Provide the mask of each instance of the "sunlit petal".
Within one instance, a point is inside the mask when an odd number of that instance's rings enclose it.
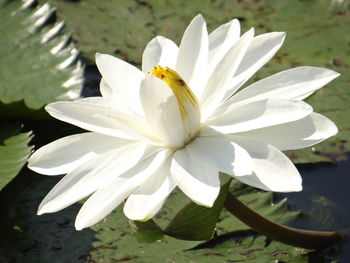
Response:
[[[206,86],[203,92],[200,100],[201,102],[201,106],[202,120],[206,120],[212,113],[221,103],[235,73],[238,69],[239,64],[244,56],[249,45],[253,38],[254,34],[254,30],[251,30],[246,33],[238,40],[236,42],[218,64],[213,72],[210,76]]]
[[[131,141],[125,140],[90,132],[91,133],[83,133],[64,137],[42,147],[34,152],[28,161],[28,167],[36,172],[51,175],[57,175],[71,172],[76,168],[86,162],[100,155],[126,146],[135,142]]]
[[[219,62],[224,57],[234,44],[238,40],[240,36],[240,24],[238,19],[234,19],[227,23],[222,25],[209,34],[209,46],[208,69],[209,76],[213,71]]]
[[[39,207],[38,214],[56,212],[85,197],[92,193],[98,189],[107,185],[121,174],[137,164],[141,160],[145,158],[154,152],[154,149],[148,149],[146,144],[136,143],[129,146],[104,154],[100,155],[85,163],[63,177],[47,195],[41,203]]]
[[[232,80],[231,84],[231,88],[227,91],[226,96],[229,97],[238,89],[252,76],[265,64],[269,61],[280,48],[282,45],[285,38],[285,32],[273,32],[256,36],[252,41],[236,73],[236,76]]]
[[[173,190],[176,186],[175,182],[170,175],[170,169],[171,159],[169,158],[150,178],[129,196],[124,206],[124,212],[127,217],[133,220],[147,220],[153,217],[160,209],[168,196]]]
[[[306,103],[301,101],[273,100],[263,100],[261,101],[257,101],[241,105],[242,104],[233,104],[232,107],[228,108],[227,112],[215,115],[213,119],[208,121],[208,125],[218,131],[226,134],[247,131],[262,128],[294,121],[304,118],[312,113],[312,107]]]
[[[96,223],[102,219],[107,215],[142,184],[147,181],[149,177],[153,175],[162,165],[169,155],[168,151],[163,151],[144,160],[128,171],[98,190],[84,203],[77,216],[75,224],[76,229],[79,230],[90,226]]]
[[[144,73],[143,73],[135,67],[124,61],[109,55],[97,53],[96,56],[96,64],[103,78],[112,90],[112,97],[119,97],[123,100],[128,101],[128,106],[131,110],[140,115],[143,115],[143,113],[139,98],[139,89],[141,81],[144,77]]]
[[[157,65],[166,66],[171,68],[175,68],[178,52],[178,48],[176,44],[172,41],[166,38],[159,36],[157,36],[148,43],[144,51],[142,61],[142,72],[146,73],[150,72],[153,67]]]
[[[220,188],[220,182],[218,174],[218,171],[203,166],[192,159],[188,153],[187,150],[183,149],[176,152],[173,159],[170,170],[172,177],[175,181],[181,190],[190,198],[195,202],[199,204],[204,206],[211,207],[218,195]]]
[[[206,79],[205,76],[207,68],[208,56],[209,49],[207,29],[206,28],[206,24],[202,16],[203,15],[197,15],[191,22],[187,28],[184,34],[180,44],[176,67],[176,71],[180,74],[185,81],[191,88],[194,93],[197,97],[200,97],[203,90]]]
[[[250,174],[252,173],[253,165],[252,159],[246,150],[232,141],[228,140],[224,138],[206,137],[199,137],[186,147],[189,154],[192,159],[202,165],[210,169],[220,171],[230,175],[240,176]]]
[[[228,105],[237,102],[248,102],[266,99],[280,99],[301,100],[305,98],[337,77],[340,73],[326,69],[314,67],[300,67],[292,69],[286,70],[254,83],[236,94],[225,103]]]
[[[240,181],[247,184],[267,191],[282,192],[287,192],[302,191],[302,179],[298,171],[292,162],[279,150],[271,145],[266,144],[258,141],[244,138],[240,138],[232,136],[232,139],[246,149],[252,157],[254,164],[253,174],[251,175],[243,176],[238,178]]]
[[[152,75],[150,75],[142,81],[140,92],[141,102],[149,125],[153,130],[160,137],[164,144],[174,147],[178,147],[182,146],[185,140],[185,135],[180,112],[177,100],[171,89],[167,85],[157,78]]]
[[[257,139],[266,143],[274,146],[281,150],[293,150],[312,146],[336,134],[338,130],[335,124],[330,120],[324,116],[316,113],[311,113],[310,115],[300,120],[255,130],[239,133],[237,135],[253,139]]]

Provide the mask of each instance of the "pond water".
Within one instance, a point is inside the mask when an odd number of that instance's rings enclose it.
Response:
[[[284,194],[288,199],[289,203],[294,206],[299,210],[303,211],[304,217],[295,221],[290,223],[291,226],[307,229],[322,230],[336,230],[344,233],[349,236],[350,232],[350,196],[349,192],[350,180],[350,154],[347,154],[347,160],[334,163],[322,163],[297,165],[298,168],[303,178],[303,192]],[[345,263],[350,262],[350,242],[348,241],[336,248],[333,253],[330,253],[331,257]]]

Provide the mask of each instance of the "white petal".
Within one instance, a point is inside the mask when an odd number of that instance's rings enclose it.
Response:
[[[323,115],[315,113],[311,113],[310,115],[300,120],[279,125],[264,128],[245,132],[237,134],[237,135],[259,140],[272,145],[281,150],[290,150],[308,147],[316,144],[336,134],[339,131],[334,123]]]
[[[106,81],[102,78],[100,82],[100,92],[103,97],[93,97],[95,101],[89,101],[90,97],[82,99],[77,100],[77,101],[82,102],[84,102],[84,100],[88,100],[85,102],[96,104],[114,109],[115,109],[125,114],[131,116],[127,118],[129,119],[133,119],[138,123],[144,123],[143,127],[144,126],[146,125],[144,116],[141,116],[135,112],[130,109],[127,101],[125,101],[122,97],[113,95],[113,89],[108,85]]]
[[[280,99],[301,100],[308,96],[315,91],[328,83],[339,75],[337,72],[326,69],[314,67],[299,67],[297,68],[291,69],[281,72],[259,81],[245,88],[227,100],[226,104],[241,101],[254,101],[266,99]]]
[[[215,68],[221,59],[225,56],[228,51],[239,38],[240,36],[240,25],[239,20],[235,19],[222,25],[209,34],[209,52],[208,63],[209,65],[208,72],[212,72]]]
[[[218,195],[220,188],[220,181],[218,171],[207,168],[201,165],[193,160],[188,153],[186,149],[184,149],[176,152],[173,159],[170,170],[173,178],[179,187],[191,200],[200,205],[211,207],[215,201]]]
[[[164,67],[168,67],[174,69],[176,65],[176,63],[178,52],[178,48],[176,44],[172,41],[166,38],[161,36],[157,36],[150,41],[147,45],[144,51],[142,61],[142,72],[146,73],[150,72],[153,67],[157,65],[160,65]]]
[[[242,105],[238,103],[227,109],[227,112],[215,115],[213,119],[208,122],[208,125],[218,131],[225,134],[247,131],[294,121],[301,119],[311,114],[312,110],[312,107],[306,103],[302,101],[269,100],[263,100],[261,101],[257,101]]]
[[[91,98],[75,101],[62,101],[49,104],[45,108],[50,115],[60,120],[77,126],[84,129],[107,135],[128,139],[138,139],[142,137],[141,134],[144,133],[144,128],[140,122],[141,118],[135,120],[134,116],[119,111],[114,108],[109,108],[108,105],[100,105],[96,103],[90,103]]]
[[[252,157],[254,162],[254,171],[252,175],[237,177],[237,179],[244,183],[264,190],[278,192],[285,192],[302,191],[302,180],[298,171],[294,165],[281,151],[274,147],[261,142],[232,136],[233,140],[246,149]]]
[[[265,64],[270,60],[279,49],[283,43],[285,36],[285,32],[273,32],[260,35],[255,37],[251,43],[236,73],[236,77],[232,79],[231,85],[231,89],[226,93],[226,97],[229,97]]]
[[[151,149],[147,148],[145,144],[136,143],[102,155],[101,155],[83,164],[72,172],[63,177],[47,195],[41,203],[39,207],[38,214],[49,213],[58,211],[82,199],[103,186],[107,185],[121,174],[137,164],[141,160],[152,154]]]
[[[142,81],[140,92],[140,95],[143,108],[148,121],[149,126],[153,129],[154,133],[162,140],[165,145],[176,147],[182,146],[184,142],[184,130],[177,100],[171,89],[163,82],[151,74]]]
[[[119,111],[123,113],[130,114],[130,112],[127,108],[120,104],[121,101],[117,98],[103,97],[98,96],[96,97],[91,97],[81,98],[74,101],[72,102],[81,103],[86,103],[86,104],[99,106],[107,109],[111,109]],[[142,119],[142,117],[138,115],[133,114],[132,116],[136,116],[133,118],[137,118]],[[100,81],[103,82],[103,79]]]
[[[169,156],[169,151],[163,151],[146,159],[133,168],[118,177],[107,185],[96,192],[84,203],[77,216],[75,224],[76,229],[79,230],[90,226],[98,222],[106,216],[136,189],[141,185],[147,181],[150,176],[154,174]]]
[[[112,90],[112,97],[119,97],[123,100],[128,102],[129,108],[136,113],[142,116],[143,113],[139,98],[139,90],[141,81],[145,75],[139,70],[135,67],[119,59],[109,55],[96,53],[96,64],[103,78]]]
[[[101,95],[105,98],[113,98],[114,94],[113,95],[113,90],[107,83],[103,78],[101,78],[100,85],[100,91]]]
[[[223,138],[205,137],[200,137],[195,140],[186,146],[186,148],[191,158],[198,163],[208,168],[226,173],[230,175],[241,176],[253,173],[252,172],[253,163],[250,156],[245,149],[233,142]]]
[[[39,173],[49,175],[55,175],[68,173],[70,172],[82,164],[102,154],[112,151],[130,144],[130,141],[94,133],[83,133],[69,136],[57,140],[42,147],[34,152],[28,160],[28,167],[33,170]]]
[[[187,28],[184,34],[180,44],[178,57],[177,59],[176,70],[181,76],[185,81],[194,93],[198,99],[199,98],[204,87],[208,59],[208,36],[205,22],[202,15],[197,15],[191,22]]]
[[[170,161],[169,161],[163,165],[143,184],[129,196],[124,206],[124,212],[127,217],[132,220],[147,220],[151,218],[160,210],[168,196],[176,186],[175,181],[171,178],[170,173]]]
[[[136,114],[132,111],[130,110],[128,105],[126,101],[124,100],[119,96],[115,96],[114,92],[113,94],[113,89],[108,85],[106,81],[102,78],[100,82],[100,92],[103,97],[104,98],[100,98],[101,102],[101,105],[107,105],[112,108],[114,108],[131,115],[139,118],[140,116]],[[112,102],[113,103],[102,103],[103,100],[108,100]],[[89,98],[84,98],[87,99]]]
[[[221,103],[232,79],[249,45],[253,38],[254,34],[254,30],[252,29],[243,35],[231,48],[218,64],[212,73],[209,78],[206,86],[203,92],[200,100],[202,105],[201,110],[202,116],[202,120],[206,120],[212,113]]]

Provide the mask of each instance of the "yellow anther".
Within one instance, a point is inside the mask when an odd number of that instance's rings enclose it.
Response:
[[[151,73],[156,77],[160,79],[168,85],[171,88],[177,99],[182,117],[185,118],[188,114],[188,107],[195,108],[195,110],[199,112],[198,100],[191,90],[185,82],[177,72],[169,68],[168,67],[164,68],[158,65],[152,69]],[[187,104],[190,103],[190,105]]]

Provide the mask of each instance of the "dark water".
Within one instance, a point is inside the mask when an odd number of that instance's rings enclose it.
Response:
[[[350,172],[350,155],[348,152],[347,157],[348,161],[342,161],[335,163],[323,163],[298,165],[298,168],[303,178],[303,191],[298,193],[283,194],[287,197],[290,204],[295,206],[296,209],[303,211],[303,217],[291,223],[292,226],[306,229],[323,230],[334,230],[342,232],[349,236],[350,232]],[[330,259],[337,260],[342,263],[346,263],[350,262],[350,241],[345,241],[344,243],[336,247],[328,253]]]

